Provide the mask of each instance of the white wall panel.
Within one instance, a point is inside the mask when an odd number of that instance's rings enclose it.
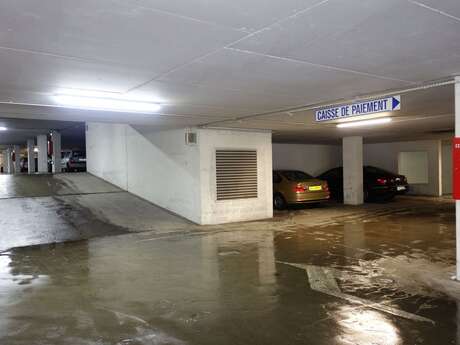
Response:
[[[385,169],[398,174],[398,157],[400,152],[428,152],[428,183],[424,184],[410,184],[410,194],[439,196],[442,193],[441,188],[441,146],[439,140],[427,140],[425,141],[414,141],[370,144],[364,145],[364,165],[371,165]]]
[[[86,140],[87,166],[87,171],[94,175],[99,177],[121,188],[126,190],[128,185],[127,180],[127,156],[126,133],[128,125],[99,123],[87,123]]]
[[[313,176],[316,176],[330,169],[337,167],[342,166],[342,151],[341,146],[335,145],[318,145],[296,144],[273,144],[273,165],[274,169],[290,169],[303,171]]]
[[[197,223],[200,223],[200,202],[199,153],[198,145],[185,145],[185,130],[159,131],[145,134],[141,134],[128,125],[127,133],[128,155],[128,191]]]

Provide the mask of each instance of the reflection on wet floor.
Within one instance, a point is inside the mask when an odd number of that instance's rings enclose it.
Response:
[[[423,212],[409,209],[369,218],[354,219],[341,224],[313,227],[290,224],[273,229],[216,231],[176,234],[145,241],[150,234],[128,234],[70,243],[18,248],[0,255],[0,344],[319,344],[457,344],[457,322],[456,285],[449,285],[448,280],[455,260],[453,207],[448,206],[425,208]],[[338,297],[315,288],[316,284],[374,304],[376,308]],[[315,283],[310,273],[298,267],[312,267],[325,276]],[[406,313],[408,317],[384,311],[386,307]]]

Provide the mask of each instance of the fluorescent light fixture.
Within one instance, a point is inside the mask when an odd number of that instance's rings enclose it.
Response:
[[[361,127],[364,126],[370,126],[384,124],[389,123],[393,120],[389,117],[384,117],[386,118],[379,118],[367,120],[359,121],[354,121],[337,124],[337,127],[340,128]]]
[[[9,130],[5,127],[1,127],[0,125],[0,131],[4,131]]]
[[[162,106],[158,103],[130,99],[120,94],[114,93],[96,92],[76,90],[75,92],[71,91],[55,94],[53,97],[57,103],[67,107],[95,110],[125,112],[152,113],[158,112]]]

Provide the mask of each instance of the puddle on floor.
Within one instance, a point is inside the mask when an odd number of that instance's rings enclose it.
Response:
[[[18,248],[0,255],[0,343],[16,345],[45,344],[280,344],[456,344],[459,319],[456,296],[443,287],[455,261],[454,242],[454,225],[450,218],[437,212],[424,212],[423,218],[413,210],[402,215],[383,214],[372,221],[352,221],[319,229],[289,225],[289,231],[249,230],[211,232],[195,234],[172,234],[153,241],[141,241],[144,237],[140,234],[122,235],[70,243]],[[306,270],[285,263],[304,265],[326,275],[336,295],[321,291],[321,280],[314,285]],[[387,312],[385,308],[432,320],[434,324]],[[345,298],[340,294],[375,304],[370,307]]]

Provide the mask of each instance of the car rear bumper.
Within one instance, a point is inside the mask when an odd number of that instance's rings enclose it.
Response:
[[[396,194],[396,187],[394,186],[374,186],[369,189],[369,194],[372,196],[380,196],[387,195]]]
[[[299,193],[288,200],[286,201],[290,204],[303,203],[315,203],[328,201],[330,198],[330,193],[328,192],[323,191],[321,192],[313,192]]]
[[[409,185],[407,184],[405,185],[397,185],[396,188],[396,193],[399,194],[407,194],[405,193],[409,192]]]
[[[66,166],[69,167],[71,169],[85,169],[86,167],[86,163],[70,163]]]

